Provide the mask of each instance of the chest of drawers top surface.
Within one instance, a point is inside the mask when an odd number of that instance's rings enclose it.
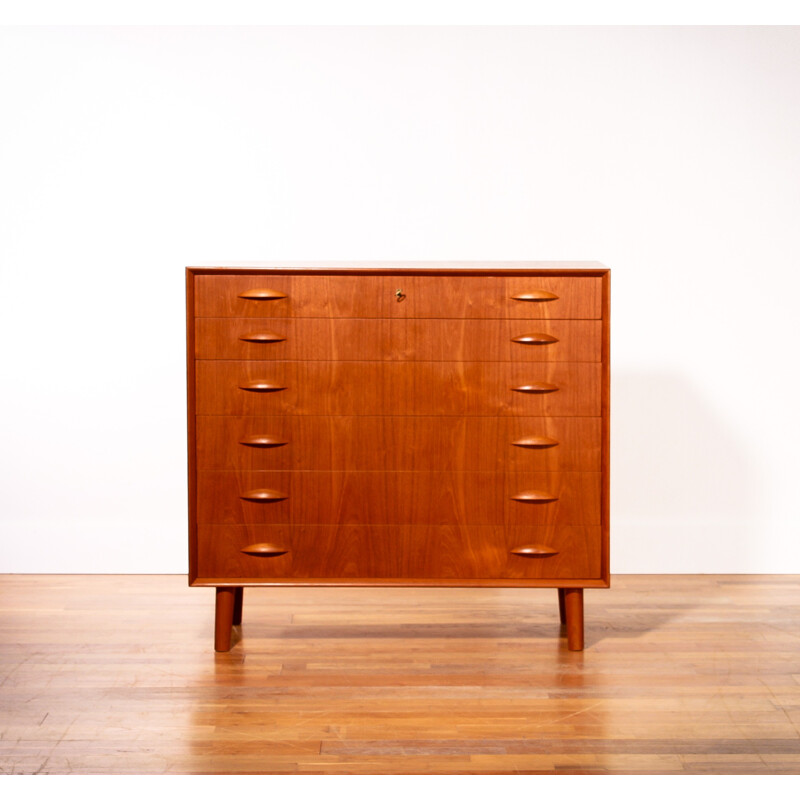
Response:
[[[499,263],[349,264],[321,262],[187,268],[190,501],[190,582],[203,585],[381,583],[601,586],[608,584],[608,270],[598,263],[508,262]]]

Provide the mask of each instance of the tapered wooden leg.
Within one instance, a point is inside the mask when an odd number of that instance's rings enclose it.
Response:
[[[567,631],[568,649],[572,651],[579,651],[583,649],[584,643],[583,600],[583,589],[579,588],[566,588],[564,592]]]
[[[234,604],[232,624],[235,625],[240,625],[242,621],[243,599],[243,587],[235,587]]]
[[[564,594],[565,590],[562,588],[558,588],[558,600],[560,621],[561,625],[566,625],[566,619],[565,598]]]
[[[219,652],[228,652],[231,647],[231,638],[235,600],[235,589],[231,587],[217,587],[216,592],[215,627],[215,650]]]

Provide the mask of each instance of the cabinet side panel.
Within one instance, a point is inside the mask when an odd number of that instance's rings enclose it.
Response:
[[[194,295],[194,275],[193,270],[186,268],[186,307],[187,373],[187,430],[188,498],[189,570],[188,577],[190,586],[198,576],[196,502],[197,498],[196,475],[196,397],[194,311],[195,300]]]
[[[610,369],[611,365],[610,356],[610,271],[606,271],[602,279],[603,294],[602,301],[603,326],[602,331],[602,381],[601,400],[602,426],[602,481],[601,502],[602,536],[601,562],[602,568],[601,575],[606,584],[610,586]]]

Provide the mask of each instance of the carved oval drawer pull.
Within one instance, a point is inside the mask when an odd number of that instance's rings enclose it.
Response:
[[[512,391],[524,393],[540,394],[554,392],[558,390],[557,386],[553,384],[541,382],[540,382],[514,387],[512,387]]]
[[[240,496],[241,499],[249,502],[266,503],[279,502],[288,499],[288,496],[278,491],[270,489],[257,489],[246,492]]]
[[[557,338],[543,333],[533,333],[515,337],[510,341],[517,343],[528,345],[546,345],[555,343],[559,341]]]
[[[287,387],[263,381],[256,380],[245,384],[240,384],[239,388],[246,391],[257,392],[275,392],[287,389]]]
[[[534,291],[513,295],[512,299],[525,302],[547,302],[559,299],[557,295],[543,290],[534,290]]]
[[[542,504],[554,502],[558,500],[558,498],[541,491],[531,490],[514,495],[510,499],[519,502],[537,504]]]
[[[553,447],[558,445],[559,441],[542,436],[529,436],[517,440],[511,443],[512,445],[527,448],[538,448],[540,449]]]
[[[255,343],[272,343],[286,341],[286,337],[276,333],[268,331],[258,332],[243,335],[239,337],[240,341]]]
[[[266,435],[250,435],[239,440],[239,443],[245,446],[261,448],[268,448],[279,447],[287,444],[288,440],[283,440],[277,437]]]
[[[289,548],[280,545],[269,543],[259,543],[250,545],[241,549],[241,552],[248,555],[258,557],[274,557],[284,555],[289,552]]]
[[[252,289],[241,293],[237,297],[248,300],[264,301],[284,299],[288,296],[278,291],[268,289]]]
[[[510,552],[515,555],[527,558],[532,558],[549,557],[558,554],[559,551],[544,545],[536,544],[529,545],[525,545],[514,548]]]

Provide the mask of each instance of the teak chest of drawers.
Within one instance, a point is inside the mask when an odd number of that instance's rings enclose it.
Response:
[[[187,268],[190,584],[216,587],[216,650],[230,650],[232,624],[240,624],[244,586],[341,585],[555,587],[570,650],[583,648],[583,588],[609,586],[609,271],[598,264],[516,262],[500,264],[265,265],[260,268]]]

